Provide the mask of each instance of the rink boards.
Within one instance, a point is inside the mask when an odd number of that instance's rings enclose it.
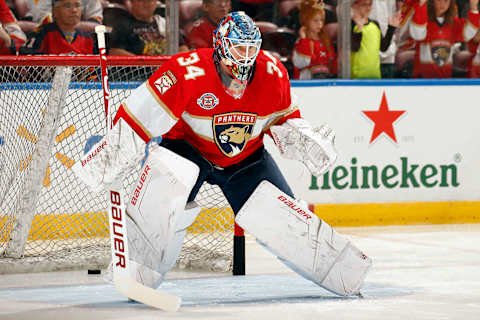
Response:
[[[310,203],[314,211],[331,224],[340,226],[433,223],[480,222],[480,196],[477,183],[480,177],[480,171],[477,167],[480,133],[476,130],[479,117],[477,98],[480,81],[474,80],[415,80],[395,81],[293,81],[292,86],[303,116],[315,126],[326,122],[337,131],[336,144],[339,156],[338,161],[329,173],[319,178],[312,177],[300,163],[281,158],[269,138],[265,139],[267,147],[274,156],[296,195]],[[68,154],[63,158],[57,155],[51,170],[67,172],[83,146],[77,146],[72,154]],[[81,214],[81,212],[41,212],[46,215]],[[55,188],[55,181],[45,181],[44,188]],[[73,88],[68,96],[74,96],[83,89]],[[94,214],[101,214],[102,208],[94,208]],[[0,148],[9,142],[1,140]],[[68,127],[79,124],[68,123]],[[90,137],[82,137],[83,142]]]
[[[311,177],[301,165],[274,155],[297,195],[312,204],[314,211],[332,224],[345,226],[432,223],[480,222],[480,194],[478,187],[480,172],[478,161],[480,154],[480,132],[477,128],[480,111],[478,101],[479,80],[448,80],[332,81],[311,81],[293,82],[293,90],[298,98],[298,103],[304,117],[316,126],[327,122],[337,133],[335,142],[338,152],[338,161],[328,174],[318,178]]]

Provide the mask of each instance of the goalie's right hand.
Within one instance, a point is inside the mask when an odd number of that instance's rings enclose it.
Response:
[[[97,193],[104,191],[116,180],[119,174],[117,167],[108,164],[112,163],[111,158],[115,156],[112,154],[111,147],[108,143],[107,139],[104,137],[87,152],[83,155],[81,159],[75,163],[72,169],[77,178],[81,180],[92,192]]]

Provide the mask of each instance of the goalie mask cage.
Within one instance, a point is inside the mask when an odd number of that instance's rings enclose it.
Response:
[[[81,269],[102,269],[107,267],[111,257],[108,225],[107,202],[103,193],[94,196],[75,176],[71,168],[84,152],[87,144],[93,145],[106,131],[106,122],[99,58],[98,56],[49,56],[5,57],[0,58],[0,273],[13,273]],[[233,244],[234,226],[233,213],[218,186],[204,184],[196,199],[202,209],[194,224],[190,227],[176,266],[185,269],[220,271],[233,270]],[[107,62],[110,88],[110,114],[114,114],[120,104],[131,92],[151,75],[168,57],[139,57],[109,57]],[[133,172],[124,179],[125,193],[129,195],[138,176],[139,172]],[[242,263],[242,257],[236,257],[237,263]]]

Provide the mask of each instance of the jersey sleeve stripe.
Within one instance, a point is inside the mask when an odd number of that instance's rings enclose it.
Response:
[[[128,106],[129,114],[135,118],[137,123],[141,124],[143,129],[149,132],[152,137],[160,136],[169,131],[174,126],[178,119],[167,112],[165,108],[158,104],[158,102],[150,92],[146,83],[144,83],[135,89],[125,102],[125,106]]]
[[[175,116],[175,115],[165,103],[164,103],[153,89],[148,81],[147,80],[146,85],[147,89],[158,104],[159,105],[163,108],[166,113],[170,115],[170,117],[176,121],[180,120],[179,119],[179,117]]]
[[[197,133],[196,135],[200,138],[202,139],[210,142],[213,143],[215,142],[214,139],[208,136],[205,136]]]
[[[283,123],[281,120],[285,119],[290,116],[294,114],[294,113],[298,113],[298,117],[300,117],[299,109],[298,106],[294,106],[294,107],[289,108],[287,112],[281,114],[272,121],[266,126],[265,127],[263,131],[265,132],[269,130],[271,126],[275,125],[281,121]]]
[[[182,118],[190,127],[194,133],[205,138],[210,141],[213,141],[212,124],[212,117],[200,117],[194,116],[187,112],[183,113]]]
[[[148,143],[153,136],[130,111],[126,105],[125,101],[120,107],[115,116],[114,121],[114,126],[120,118],[124,119],[127,124],[129,124],[132,129],[147,143]]]

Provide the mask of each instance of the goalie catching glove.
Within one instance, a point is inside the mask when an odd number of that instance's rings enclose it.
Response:
[[[284,124],[270,127],[272,137],[280,152],[285,158],[299,160],[304,164],[313,175],[318,176],[323,174],[328,171],[336,160],[337,154],[334,145],[335,132],[326,125],[316,128],[312,128],[310,124],[303,119],[288,119]]]
[[[87,152],[84,155],[72,168],[76,176],[94,192],[98,192],[108,189],[111,184],[117,180],[124,174],[130,171],[140,163],[145,154],[145,143],[121,118],[113,129]]]

